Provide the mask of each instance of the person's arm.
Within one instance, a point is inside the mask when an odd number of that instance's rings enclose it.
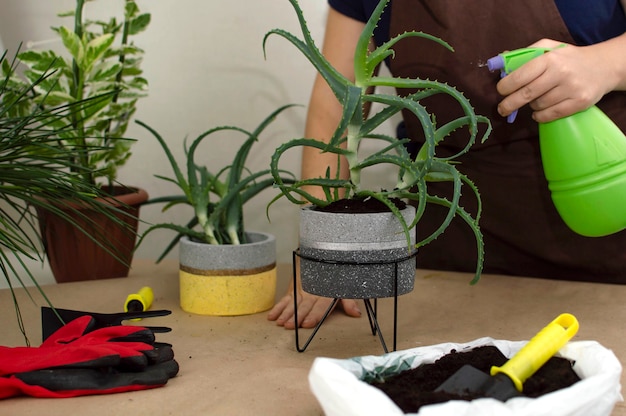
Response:
[[[594,45],[580,47],[572,45],[557,48],[527,63],[500,81],[497,86],[498,92],[506,97],[499,103],[498,110],[502,116],[506,116],[524,105],[529,104],[534,111],[533,118],[539,122],[548,122],[583,110],[595,104],[607,93],[617,90],[626,90],[626,32],[620,36]],[[561,42],[545,39],[530,46],[545,47],[555,47],[563,44]]]
[[[328,15],[322,52],[329,62],[341,73],[349,79],[354,80],[353,57],[357,41],[365,24],[341,14],[331,8]],[[305,137],[314,138],[329,141],[341,118],[342,108],[331,90],[322,77],[318,74],[315,80],[310,99],[305,130]],[[298,318],[300,326],[306,328],[312,328],[321,320],[332,300],[311,295],[300,290],[298,302]],[[336,173],[337,162],[336,155],[320,153],[318,149],[304,147],[302,157],[301,178],[311,178],[324,176],[328,166],[331,170],[331,176]],[[293,288],[289,288],[287,293],[274,307],[268,314],[268,319],[274,321],[288,329],[295,328],[294,313]],[[342,300],[341,305],[346,315],[358,317],[361,313],[354,300]],[[340,174],[342,178],[347,178],[349,173],[343,163]],[[321,192],[317,196],[322,197],[321,190],[309,189],[310,193]]]

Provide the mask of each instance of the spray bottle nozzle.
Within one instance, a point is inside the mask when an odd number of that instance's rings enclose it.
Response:
[[[504,72],[505,63],[503,58],[501,54],[491,58],[487,60],[487,67],[489,71],[493,72],[497,70],[502,70],[504,73],[503,77],[505,74],[506,76],[506,72]]]

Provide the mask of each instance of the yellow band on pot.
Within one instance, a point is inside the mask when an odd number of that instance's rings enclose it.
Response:
[[[180,296],[181,308],[187,312],[205,315],[230,316],[251,314],[261,312],[269,309],[274,305],[276,286],[276,266],[271,269],[260,273],[240,275],[212,275],[191,273],[181,269],[179,273],[180,279]]]

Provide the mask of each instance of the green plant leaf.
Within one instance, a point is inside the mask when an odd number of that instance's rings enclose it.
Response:
[[[85,51],[83,44],[79,36],[65,26],[58,27],[58,32],[64,45],[75,61],[79,63],[83,62]]]
[[[290,33],[281,29],[275,29],[270,31],[264,36],[263,43],[264,55],[267,40],[271,34],[276,34],[286,39],[294,45],[312,64],[326,81],[336,96],[340,99],[345,95],[345,90],[350,82],[344,76],[331,65],[328,62],[317,47],[311,35],[297,0],[289,0],[293,7],[297,15],[304,41],[299,39]]]
[[[129,21],[129,35],[135,35],[140,33],[146,30],[151,20],[151,14],[142,14]]]
[[[30,50],[19,53],[18,57],[20,61],[28,65],[31,69],[39,72],[40,74],[46,72],[52,72],[55,68],[60,68],[65,65],[65,60],[58,56],[52,51],[45,51]]]
[[[191,194],[189,185],[181,171],[177,162],[167,144],[160,134],[155,130],[146,124],[136,119],[136,123],[148,130],[152,135],[156,138],[163,149],[174,172],[176,178],[176,182],[181,188],[186,196],[190,198]]]
[[[77,60],[83,71],[90,72],[94,64],[103,57],[105,53],[116,39],[112,34],[104,34],[90,40],[85,47],[84,60]]]
[[[105,81],[114,82],[117,75],[122,69],[124,67],[118,62],[102,62],[94,65],[93,70],[88,74],[87,81],[90,82],[101,82]]]

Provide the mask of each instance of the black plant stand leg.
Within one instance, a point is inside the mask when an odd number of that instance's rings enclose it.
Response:
[[[374,298],[374,306],[372,307],[370,299],[364,299],[364,301],[371,330],[373,335],[378,334],[381,343],[386,354],[388,350],[378,323],[377,316],[378,307],[377,309],[378,299]],[[397,338],[398,304],[398,264],[395,262],[394,269],[394,304],[393,308],[394,312],[393,317],[393,351],[397,351]]]
[[[373,335],[378,335],[379,338],[385,353],[389,352],[385,343],[384,338],[379,326],[377,318],[377,303],[378,299],[374,299],[374,303],[373,307],[370,299],[364,299],[364,301],[371,329]],[[398,298],[396,295],[394,298],[394,306],[393,329],[393,351],[397,351],[397,334]]]
[[[295,309],[294,312],[295,323],[296,321],[295,330],[296,348],[298,352],[304,352],[317,333],[321,326],[329,315],[340,299],[335,297],[332,302],[320,321],[316,326],[311,334],[305,343],[304,346],[300,347],[299,340],[299,326],[297,323],[297,304],[294,305]]]
[[[369,320],[372,327],[372,334],[374,335],[378,334],[379,339],[385,353],[389,352],[382,333],[379,326],[376,314],[376,311],[372,305],[370,299],[364,299],[364,301]],[[377,309],[377,299],[375,299],[376,310]],[[395,351],[395,344],[394,349]]]
[[[374,321],[376,319],[377,313],[377,303],[378,299],[374,298],[374,307],[373,312],[371,315],[368,306],[369,299],[363,299],[369,322],[372,335],[376,335],[377,333],[377,327]]]
[[[394,268],[395,277],[394,278],[394,306],[393,329],[393,351],[397,351],[397,332],[398,310],[398,297],[399,299],[398,290],[398,263],[395,263]]]
[[[297,274],[296,273],[296,253],[294,250],[293,255],[292,267],[293,277],[293,291],[294,307],[295,341],[297,352],[304,352],[313,339],[320,328],[340,299],[336,298],[333,300],[320,321],[316,326],[304,345],[305,346],[300,347],[299,336],[298,306]]]

